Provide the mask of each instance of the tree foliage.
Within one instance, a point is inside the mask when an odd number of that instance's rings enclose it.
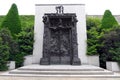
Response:
[[[18,10],[16,4],[12,4],[12,5],[4,20],[1,25],[1,29],[2,28],[4,27],[9,29],[10,30],[12,35],[15,36],[15,34],[18,34],[21,30],[21,23],[19,17]]]

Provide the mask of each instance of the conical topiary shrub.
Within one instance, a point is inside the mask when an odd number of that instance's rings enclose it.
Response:
[[[119,24],[118,23],[115,18],[112,14],[110,10],[106,10],[104,13],[101,23],[101,29],[106,29],[104,30],[110,29],[115,26]]]
[[[12,5],[4,20],[1,25],[1,28],[6,27],[4,28],[8,28],[11,32],[11,33],[13,36],[14,38],[15,34],[18,34],[21,30],[21,23],[19,17],[18,10],[16,4],[12,4]]]

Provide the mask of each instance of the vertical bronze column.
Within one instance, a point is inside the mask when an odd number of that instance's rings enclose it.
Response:
[[[49,41],[50,43],[49,39],[50,41],[49,37],[50,37],[49,24],[50,24],[49,19],[47,15],[44,15],[43,17],[44,29],[43,42],[43,55],[40,61],[40,64],[43,65],[49,65],[50,64],[49,59],[49,53],[48,55],[49,51]],[[40,27],[42,27],[41,25]]]
[[[71,21],[73,26],[72,27],[72,32],[71,30],[72,34],[72,65],[80,65],[81,63],[80,59],[78,57],[78,49],[77,36],[77,31],[76,24],[77,22],[76,15],[73,15],[72,17],[72,21]]]

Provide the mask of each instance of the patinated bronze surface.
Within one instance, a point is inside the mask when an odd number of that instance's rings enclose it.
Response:
[[[78,49],[77,38],[76,23],[77,23],[76,14],[67,13],[63,13],[63,11],[61,15],[61,11],[60,14],[56,13],[52,13],[44,14],[43,19],[44,26],[43,47],[43,56],[40,61],[40,64],[44,65],[57,64],[61,64],[76,65],[80,65],[81,63],[80,64],[80,59],[78,57]]]

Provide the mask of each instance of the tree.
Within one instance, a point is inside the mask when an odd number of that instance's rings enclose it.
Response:
[[[111,31],[117,27],[118,27],[118,23],[112,14],[110,10],[106,10],[104,13],[101,23],[100,30],[100,34],[101,36],[99,40],[99,44],[103,45],[98,47],[98,52],[100,56],[100,67],[106,68],[106,60],[108,60],[108,56],[110,57],[110,55],[108,55],[108,50],[109,46],[110,48],[111,43],[109,39],[110,39],[110,36],[107,35],[106,37],[106,34],[111,32]]]
[[[6,27],[4,28],[8,28],[11,32],[11,33],[13,36],[14,38],[15,36],[15,35],[19,33],[21,30],[21,23],[19,17],[18,10],[16,4],[12,4],[12,5],[5,18],[1,25],[1,28]]]
[[[118,23],[112,14],[110,10],[106,10],[104,13],[101,23],[101,29],[106,30],[104,31],[108,31],[112,29],[112,27],[119,25],[118,24]]]

